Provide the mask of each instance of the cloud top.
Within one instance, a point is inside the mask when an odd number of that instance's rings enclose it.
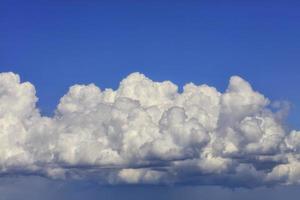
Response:
[[[290,132],[284,129],[280,110],[276,113],[270,107],[270,101],[252,88],[250,84],[238,76],[231,77],[226,91],[222,93],[207,85],[196,85],[191,83],[184,86],[183,92],[179,93],[176,85],[169,81],[155,82],[139,73],[133,73],[121,81],[118,90],[107,89],[103,90],[93,84],[72,86],[67,93],[62,97],[53,117],[42,116],[36,106],[37,99],[34,86],[28,82],[21,82],[19,76],[13,73],[0,73],[0,175],[24,175],[31,174],[60,179],[93,179],[102,184],[179,184],[220,185],[230,187],[253,187],[265,185],[288,184],[300,184],[300,133],[295,130]]]

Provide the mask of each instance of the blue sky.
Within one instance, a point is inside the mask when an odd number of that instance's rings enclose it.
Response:
[[[300,3],[296,1],[192,1],[99,1],[42,1],[1,1],[0,14],[1,29],[0,38],[0,71],[13,71],[20,74],[22,79],[30,81],[36,86],[38,94],[40,107],[45,113],[52,113],[59,99],[67,90],[69,86],[75,83],[95,83],[102,88],[111,87],[116,88],[120,80],[130,73],[136,71],[142,72],[154,80],[170,80],[180,85],[188,82],[205,83],[215,86],[221,90],[225,88],[229,77],[233,75],[239,75],[251,82],[254,87],[273,100],[289,100],[294,106],[291,115],[291,122],[296,127],[300,109],[300,97],[297,90],[300,80],[299,66],[300,62],[298,54],[300,47],[300,16],[299,12]]]
[[[19,1],[11,0],[1,0],[0,5],[0,72],[12,71],[21,75],[22,80],[29,81],[35,85],[39,99],[39,107],[44,114],[51,115],[55,109],[60,97],[64,95],[70,86],[76,83],[94,83],[101,88],[117,88],[120,80],[132,72],[138,71],[157,81],[169,80],[181,86],[189,82],[200,84],[205,83],[216,87],[222,91],[227,87],[229,76],[238,75],[249,81],[254,88],[272,100],[287,100],[293,105],[288,120],[290,126],[299,128],[300,108],[300,97],[299,93],[300,77],[300,61],[299,57],[300,45],[300,2],[291,0],[217,1],[198,1],[194,0],[180,1],[142,1],[134,0],[116,1],[76,0],[72,1],[62,0]]]

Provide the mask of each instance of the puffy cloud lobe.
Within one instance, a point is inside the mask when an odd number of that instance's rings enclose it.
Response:
[[[169,81],[155,82],[139,73],[133,73],[123,80],[117,90],[108,89],[102,90],[93,84],[72,86],[62,98],[53,117],[41,116],[36,105],[37,99],[33,85],[27,82],[22,83],[18,75],[11,73],[0,73],[0,175],[15,174],[21,175],[32,174],[54,178],[93,179],[102,184],[211,184],[232,187],[253,187],[261,185],[288,184],[296,184],[300,182],[300,132],[295,131],[287,132],[282,125],[282,115],[274,112],[269,107],[270,101],[261,94],[253,90],[250,84],[238,76],[231,77],[228,88],[223,94],[214,88],[206,85],[197,86],[192,83],[185,85],[182,92],[178,93],[178,87]]]

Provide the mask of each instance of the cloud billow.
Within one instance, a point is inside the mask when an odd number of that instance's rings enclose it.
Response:
[[[191,83],[184,86],[183,92],[179,93],[176,85],[169,81],[155,82],[139,73],[133,73],[123,80],[117,90],[108,89],[102,90],[93,84],[72,86],[67,93],[62,97],[53,117],[42,116],[36,106],[37,99],[34,86],[28,82],[20,82],[19,76],[13,73],[0,73],[0,175],[37,175],[57,179],[74,179],[95,180],[102,184],[179,184],[218,185],[232,187],[252,187],[268,185],[300,184],[300,132],[286,130],[283,125],[282,116],[286,109],[276,112],[270,109],[270,101],[261,94],[253,90],[250,84],[238,76],[231,77],[226,91],[222,93],[215,88],[205,85],[198,86]]]

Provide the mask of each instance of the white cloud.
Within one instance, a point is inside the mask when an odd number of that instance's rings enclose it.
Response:
[[[230,80],[228,88],[224,93],[218,92],[216,88],[205,85],[197,86],[191,83],[184,86],[183,92],[179,93],[176,85],[169,81],[155,82],[139,73],[133,73],[123,80],[117,90],[106,89],[102,90],[93,84],[85,85],[74,85],[61,99],[53,118],[41,116],[36,105],[37,98],[33,84],[20,82],[19,76],[13,73],[0,73],[0,174],[15,174],[19,175],[34,174],[57,179],[95,179],[104,184],[174,184],[178,183],[252,187],[260,185],[285,184],[300,184],[300,133],[296,131],[287,132],[281,122],[283,114],[269,110],[270,101],[261,94],[253,90],[250,84],[241,78],[234,75]]]

